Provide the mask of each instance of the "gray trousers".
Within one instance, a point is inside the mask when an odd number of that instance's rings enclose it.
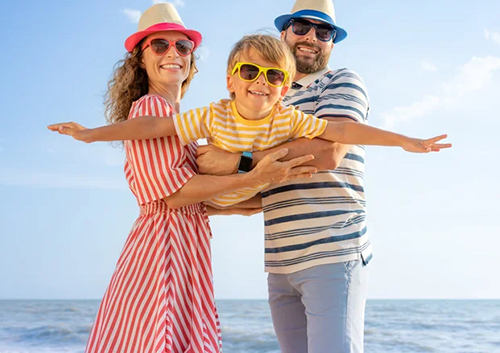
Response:
[[[268,274],[269,301],[274,327],[282,353],[363,353],[364,322],[367,281],[367,269],[360,259],[341,263],[322,265],[314,267],[291,274]]]

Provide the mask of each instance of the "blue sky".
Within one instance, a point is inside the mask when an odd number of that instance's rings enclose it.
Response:
[[[412,155],[395,148],[367,148],[366,181],[369,229],[376,254],[370,266],[369,298],[499,298],[500,244],[498,172],[498,148],[500,80],[500,2],[489,0],[470,2],[445,1],[335,1],[338,22],[350,35],[333,49],[330,65],[335,68],[348,67],[359,73],[367,83],[371,104],[370,124],[419,137],[448,133],[454,149],[431,155]],[[101,298],[138,209],[122,175],[123,152],[105,143],[86,145],[49,132],[44,126],[56,122],[74,120],[91,127],[104,124],[102,100],[114,64],[126,53],[122,43],[136,28],[136,15],[151,5],[151,0],[59,2],[57,6],[31,0],[0,3],[0,17],[4,30],[0,69],[4,84],[1,89],[0,172],[0,223],[0,298]],[[225,97],[225,63],[231,47],[242,35],[262,31],[274,32],[273,18],[290,11],[294,1],[179,0],[174,1],[186,25],[204,33],[198,73],[180,108],[187,110]],[[217,298],[266,298],[266,276],[263,271],[263,234],[262,216],[212,218],[215,283]]]

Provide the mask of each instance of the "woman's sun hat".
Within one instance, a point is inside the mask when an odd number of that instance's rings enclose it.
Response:
[[[280,16],[275,19],[275,26],[280,32],[284,30],[285,27],[291,19],[298,18],[312,19],[327,23],[333,26],[337,32],[334,42],[335,44],[343,40],[347,37],[347,32],[342,28],[336,25],[335,12],[332,0],[297,0],[292,9],[290,14]]]
[[[141,15],[138,26],[137,32],[128,37],[125,43],[125,47],[128,52],[132,52],[134,48],[139,42],[150,34],[162,31],[174,31],[183,33],[191,40],[195,43],[195,48],[199,46],[203,37],[198,31],[186,29],[182,20],[175,7],[169,3],[159,3],[150,7]]]

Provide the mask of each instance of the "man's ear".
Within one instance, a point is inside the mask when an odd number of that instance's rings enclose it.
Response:
[[[286,30],[282,31],[281,30],[280,37],[281,41],[285,42],[286,38]]]
[[[230,93],[234,93],[234,82],[233,75],[227,75],[226,79],[227,83],[227,88]]]

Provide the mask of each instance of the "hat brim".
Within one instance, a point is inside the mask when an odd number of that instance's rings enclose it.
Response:
[[[140,41],[149,35],[157,32],[166,31],[172,31],[179,32],[184,34],[191,40],[195,43],[195,49],[201,44],[202,38],[202,34],[194,30],[190,30],[185,28],[181,25],[176,23],[160,23],[149,27],[142,31],[137,32],[128,37],[125,42],[125,47],[128,52],[132,52],[133,50]]]
[[[331,25],[336,29],[337,33],[335,38],[333,42],[337,43],[343,40],[347,37],[347,31],[340,27],[335,24],[331,17],[321,12],[312,10],[303,10],[292,14],[288,14],[280,16],[275,19],[275,26],[280,32],[284,30],[285,25],[293,18],[303,18],[316,20],[321,21],[327,23]]]

